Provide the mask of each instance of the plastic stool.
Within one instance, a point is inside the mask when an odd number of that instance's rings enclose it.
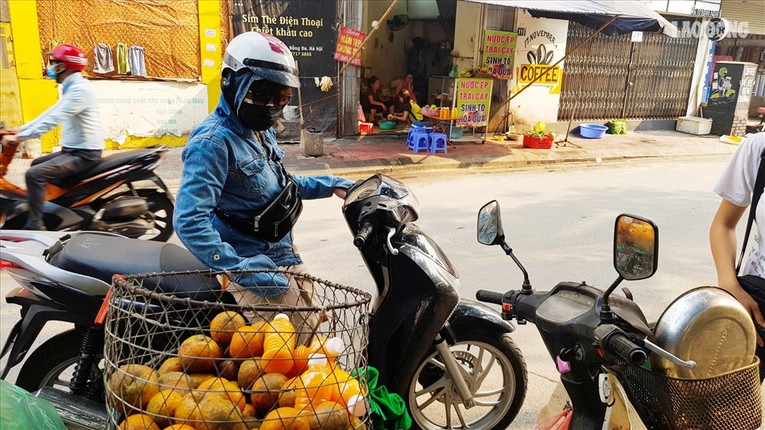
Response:
[[[442,133],[432,133],[428,136],[430,137],[429,142],[430,143],[429,150],[430,152],[434,153],[438,151],[442,151],[447,154],[447,138],[446,134]]]
[[[427,151],[429,148],[429,134],[425,132],[420,131],[416,131],[411,134],[411,138],[409,139],[408,148],[409,149],[413,150],[414,153],[418,153],[421,149]]]

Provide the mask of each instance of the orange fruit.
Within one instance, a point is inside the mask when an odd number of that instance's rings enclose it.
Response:
[[[259,429],[260,430],[308,430],[310,429],[308,417],[299,416],[299,412],[297,409],[290,407],[280,407],[268,413],[265,417]]]
[[[143,414],[134,414],[127,417],[119,426],[119,430],[160,430],[159,426],[155,422],[150,416]]]
[[[294,407],[295,403],[296,390],[302,387],[302,380],[298,377],[294,377],[285,382],[285,383],[282,387],[282,391],[279,396],[279,407]]]
[[[175,424],[170,426],[163,429],[161,430],[196,430],[196,428],[187,424]]]
[[[171,371],[159,376],[158,383],[160,390],[171,390],[179,392],[181,394],[186,394],[192,387],[191,380],[188,375],[182,372],[175,371]]]
[[[223,378],[219,378],[210,378],[201,383],[197,388],[200,390],[207,391],[208,394],[215,394],[231,401],[238,406],[241,411],[243,411],[246,403],[246,399],[244,393],[239,388],[237,383],[229,381]]]
[[[240,328],[246,325],[246,321],[239,313],[231,311],[224,311],[214,317],[210,324],[210,337],[220,344],[226,344],[230,343],[235,332]]]
[[[308,415],[310,422],[310,430],[320,429],[325,430],[344,430],[351,425],[351,419],[346,410],[339,404],[335,402],[323,402],[315,408],[315,413]]]
[[[206,394],[198,403],[199,409],[199,414],[201,422],[195,424],[196,430],[228,430],[234,427],[236,423],[243,424],[243,418],[239,409],[236,404],[225,398],[215,395]]]
[[[232,381],[237,379],[238,372],[239,368],[239,361],[232,359],[228,359],[216,362],[216,368],[218,376]]]
[[[156,423],[161,426],[165,426],[170,424],[170,417],[174,417],[176,409],[183,399],[183,395],[176,391],[170,390],[163,390],[153,396],[146,407],[146,412],[153,417]]]
[[[170,372],[183,372],[183,367],[182,369],[180,358],[176,357],[170,357],[163,362],[157,371],[160,376]]]
[[[264,373],[259,359],[249,359],[242,362],[239,368],[237,379],[240,388],[245,389],[249,389],[255,381]]]
[[[222,358],[223,355],[218,343],[211,338],[202,334],[191,336],[180,345],[178,355],[180,359],[182,367],[189,372],[212,371],[215,367],[215,360]]]
[[[179,405],[177,405],[174,416],[176,424],[182,424],[187,423],[192,426],[195,426],[195,421],[199,421],[200,419],[198,403],[202,396],[201,392],[191,392],[184,395]]]
[[[111,374],[107,383],[108,386],[115,396],[119,398],[122,402],[138,407],[144,407],[149,401],[159,390],[157,372],[148,366],[133,364],[125,364]]]
[[[281,391],[281,387],[286,383],[287,377],[281,374],[275,373],[263,375],[255,381],[252,387],[251,401],[256,410],[262,412],[268,411],[278,402]]]
[[[263,344],[265,334],[263,328],[267,323],[261,321],[253,324],[240,327],[233,335],[230,343],[228,352],[231,358],[249,358],[263,355]]]

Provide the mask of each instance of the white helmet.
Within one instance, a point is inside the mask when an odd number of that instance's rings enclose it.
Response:
[[[234,37],[227,47],[223,62],[223,72],[230,69],[236,72],[245,67],[261,78],[279,84],[295,88],[300,86],[296,63],[288,47],[279,39],[269,34],[250,31]]]

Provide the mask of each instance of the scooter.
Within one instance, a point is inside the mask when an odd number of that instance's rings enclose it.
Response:
[[[343,212],[362,256],[377,285],[378,293],[369,322],[368,362],[380,371],[380,383],[402,396],[414,421],[414,428],[429,429],[473,428],[505,428],[516,416],[524,399],[527,385],[526,367],[520,351],[509,335],[515,328],[483,304],[459,299],[459,279],[456,270],[436,243],[414,224],[418,211],[416,198],[404,184],[383,175],[376,175],[351,187],[346,197]],[[12,331],[2,351],[2,357],[10,351],[8,363],[0,376],[5,377],[9,368],[21,362],[45,323],[55,320],[73,323],[75,328],[55,336],[34,350],[20,370],[17,384],[30,391],[53,385],[94,400],[104,399],[102,376],[103,326],[94,321],[107,293],[113,274],[177,272],[204,269],[188,251],[175,245],[134,240],[103,233],[58,233],[3,230],[0,234],[0,263],[21,286],[9,294],[5,301],[22,306],[22,317]],[[206,300],[229,300],[217,280],[197,274],[195,278],[178,283],[173,289],[210,295]],[[131,249],[130,257],[125,255],[124,249]]]
[[[526,366],[521,353],[509,335],[515,328],[501,319],[497,313],[480,303],[459,299],[459,274],[439,246],[414,223],[418,217],[419,205],[415,196],[404,184],[379,173],[349,189],[343,207],[344,216],[354,237],[353,243],[359,250],[376,284],[378,294],[373,306],[370,324],[368,352],[369,363],[380,371],[381,382],[404,399],[412,416],[414,428],[429,429],[473,428],[486,429],[506,428],[516,416],[525,397],[527,382]]]
[[[174,208],[174,198],[168,188],[154,171],[166,155],[168,148],[162,144],[150,147],[122,152],[104,157],[98,165],[82,173],[57,180],[47,185],[46,202],[43,208],[43,221],[47,230],[54,231],[94,230],[117,233],[128,237],[159,241],[167,241],[173,234],[172,220]],[[25,189],[10,182],[5,175],[19,145],[5,145],[0,156],[0,229],[18,229],[23,227],[28,216],[27,193]],[[0,134],[10,134],[1,130]]]
[[[480,209],[478,217],[478,242],[487,245],[499,245],[513,260],[523,273],[523,288],[502,293],[480,290],[476,294],[477,300],[502,306],[502,319],[535,324],[561,376],[561,382],[568,396],[564,421],[543,428],[576,429],[622,428],[630,429],[754,429],[760,426],[762,408],[757,362],[754,356],[755,332],[751,317],[731,295],[717,288],[703,287],[688,291],[674,301],[654,325],[650,325],[629,291],[625,290],[626,297],[611,295],[622,281],[647,279],[656,272],[658,260],[658,228],[648,219],[626,214],[617,217],[614,238],[614,265],[619,276],[605,292],[582,282],[560,282],[551,291],[534,291],[527,272],[505,240],[498,202],[492,201]]]
[[[97,317],[106,297],[115,273],[154,273],[184,271],[209,271],[191,253],[177,245],[126,238],[116,234],[101,232],[52,232],[2,229],[0,233],[0,268],[5,269],[20,286],[7,294],[5,302],[21,306],[21,317],[11,330],[0,353],[0,358],[8,357],[0,376],[4,380],[11,369],[27,358],[16,379],[16,384],[30,392],[41,391],[38,395],[51,401],[67,424],[72,424],[75,428],[102,429],[107,421],[103,375],[104,324]],[[174,278],[178,282],[158,284],[160,288],[194,299],[235,303],[234,297],[223,291],[217,278],[198,274],[188,274]],[[71,324],[72,328],[53,336],[31,351],[33,344],[44,327],[54,321]]]

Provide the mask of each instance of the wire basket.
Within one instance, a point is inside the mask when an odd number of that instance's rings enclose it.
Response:
[[[360,290],[332,283],[303,273],[279,269],[275,270],[169,272],[114,277],[107,303],[104,358],[106,395],[110,411],[110,425],[152,429],[184,424],[183,430],[237,430],[367,428],[369,404],[366,378],[369,306],[372,296]],[[273,276],[278,274],[290,279],[292,293],[304,299],[291,303],[256,302],[246,299],[248,291],[227,280],[250,275]]]
[[[618,374],[631,402],[638,412],[645,425],[650,429],[695,430],[703,429],[726,430],[742,430],[759,428],[762,417],[762,404],[758,366],[760,361],[756,358],[751,365],[714,377],[702,379],[682,379],[671,377],[639,367],[625,364]]]

